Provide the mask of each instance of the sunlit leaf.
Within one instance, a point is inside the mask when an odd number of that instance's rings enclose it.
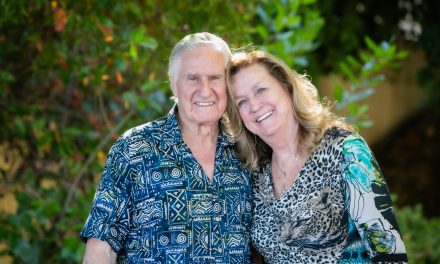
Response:
[[[64,30],[67,24],[68,20],[66,11],[63,9],[56,9],[53,16],[54,22],[54,27],[56,31],[60,32]]]
[[[136,47],[135,44],[131,44],[130,47],[130,48],[129,52],[132,59],[137,60],[138,56],[138,52]]]

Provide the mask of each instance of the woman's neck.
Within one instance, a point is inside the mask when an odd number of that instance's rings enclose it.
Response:
[[[300,139],[298,131],[300,127],[296,126],[292,129],[285,129],[282,133],[284,134],[278,134],[274,136],[272,140],[266,142],[271,148],[273,152],[272,157],[281,162],[290,159],[299,155],[301,151]]]
[[[277,166],[282,167],[289,167],[289,164],[291,164],[293,159],[294,160],[299,159],[302,155],[301,150],[298,144],[290,143],[278,148],[273,149],[272,158],[272,159],[276,164]]]

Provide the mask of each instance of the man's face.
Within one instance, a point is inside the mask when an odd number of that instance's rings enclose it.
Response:
[[[223,53],[215,49],[210,45],[203,45],[187,51],[181,55],[179,65],[177,65],[177,71],[175,75],[170,77],[171,88],[174,95],[178,100],[178,113],[179,119],[183,126],[197,129],[198,127],[205,126],[217,125],[225,110],[227,101],[225,75],[225,62]]]

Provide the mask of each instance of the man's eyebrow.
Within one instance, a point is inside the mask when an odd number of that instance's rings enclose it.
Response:
[[[185,73],[184,76],[192,76],[199,75],[199,74],[188,72],[189,73]]]
[[[201,76],[199,74],[191,73],[186,73],[182,76],[187,79],[190,78],[195,78],[193,77],[198,78]]]
[[[208,77],[212,77],[223,78],[226,76],[223,74],[210,74],[212,75],[208,75]]]

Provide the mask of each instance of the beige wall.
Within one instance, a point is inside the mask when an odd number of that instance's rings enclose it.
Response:
[[[368,115],[374,122],[374,126],[361,130],[361,135],[366,139],[369,144],[373,144],[385,136],[397,125],[413,114],[420,108],[423,96],[422,91],[417,82],[417,72],[425,65],[425,61],[423,53],[419,51],[410,51],[409,55],[403,62],[400,68],[387,70],[385,74],[385,81],[378,86],[373,95],[364,101],[369,105]],[[324,76],[319,81],[321,95],[327,96],[333,101],[331,95],[332,77]]]

